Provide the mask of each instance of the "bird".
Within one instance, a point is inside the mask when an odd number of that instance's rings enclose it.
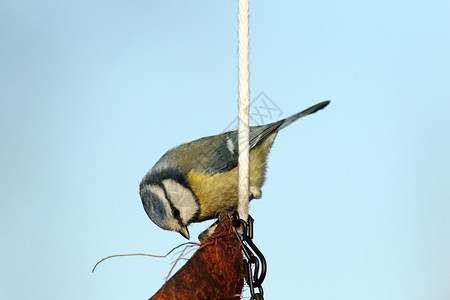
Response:
[[[236,129],[216,135],[204,137],[181,145],[166,152],[145,175],[139,185],[139,193],[145,211],[150,219],[158,226],[163,229],[177,232],[187,239],[191,238],[187,227],[192,223],[213,219],[221,212],[233,212],[236,208],[238,200],[238,133]],[[267,161],[270,150],[279,131],[301,118],[325,108],[331,101],[323,101],[289,117],[269,124],[250,127],[249,137],[250,157],[249,200],[261,198],[262,193],[261,189],[265,181]]]

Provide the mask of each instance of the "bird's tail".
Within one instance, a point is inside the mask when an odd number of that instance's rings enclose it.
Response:
[[[325,108],[330,102],[331,101],[323,101],[309,108],[291,116],[285,119],[278,129],[278,131],[293,123],[294,122],[303,117],[316,112],[321,109]]]

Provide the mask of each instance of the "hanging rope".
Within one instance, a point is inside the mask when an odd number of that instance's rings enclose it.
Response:
[[[238,110],[238,143],[239,147],[238,170],[238,198],[237,211],[239,219],[238,238],[241,242],[242,249],[245,256],[244,263],[246,274],[246,280],[251,292],[251,299],[263,300],[263,292],[262,283],[265,277],[266,271],[266,263],[265,258],[253,242],[253,218],[248,214],[249,208],[249,190],[250,160],[249,133],[250,135],[249,120],[249,106],[250,100],[249,77],[249,0],[238,0],[238,81],[239,85]]]
[[[238,90],[239,95],[238,100],[238,130],[239,152],[238,167],[239,165],[238,181],[239,185],[238,194],[238,200],[237,211],[241,219],[247,221],[248,217],[249,187],[249,104],[250,100],[249,79],[249,0],[238,0],[238,76],[239,86]]]

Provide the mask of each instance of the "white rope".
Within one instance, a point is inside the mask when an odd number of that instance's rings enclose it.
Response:
[[[239,165],[238,181],[239,185],[237,211],[241,219],[247,221],[248,217],[249,191],[249,104],[250,100],[249,79],[249,0],[238,0],[238,78],[239,84],[238,111],[238,130],[239,152],[238,167]]]

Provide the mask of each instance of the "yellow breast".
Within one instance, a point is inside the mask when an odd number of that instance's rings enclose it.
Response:
[[[208,219],[215,218],[220,212],[227,211],[232,211],[236,208],[238,196],[238,166],[227,172],[214,174],[206,174],[190,171],[187,175],[187,179],[193,191],[199,200],[200,208],[200,213],[196,221],[199,222]],[[250,187],[255,187],[260,189],[264,183],[265,179],[267,156],[276,136],[276,132],[262,141],[250,150]]]

